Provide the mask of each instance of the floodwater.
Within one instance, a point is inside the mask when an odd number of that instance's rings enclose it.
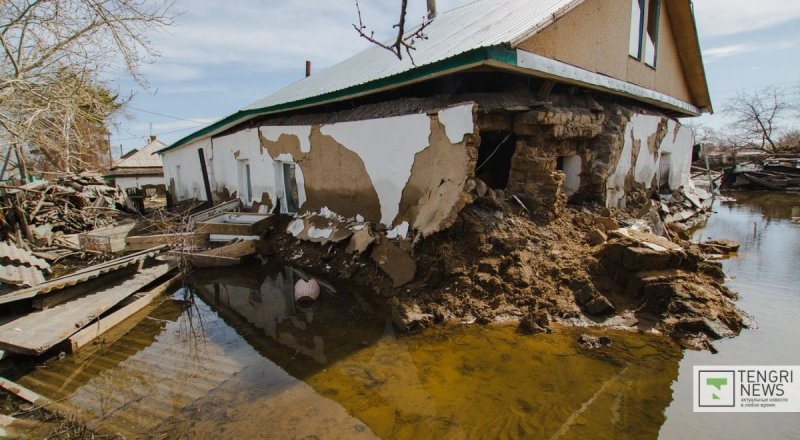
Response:
[[[717,343],[720,354],[682,352],[675,344],[656,336],[616,331],[561,328],[553,334],[524,336],[509,326],[458,326],[437,328],[422,334],[398,336],[393,331],[379,297],[340,286],[324,289],[320,300],[308,307],[297,307],[292,299],[292,285],[300,274],[290,268],[252,265],[234,270],[199,273],[190,289],[183,289],[147,315],[139,325],[101,347],[49,363],[18,379],[21,384],[72,408],[96,428],[130,438],[242,439],[273,438],[382,438],[391,439],[534,438],[677,438],[736,437],[757,433],[770,438],[800,438],[800,418],[791,414],[692,414],[690,368],[695,364],[799,364],[797,343],[800,315],[799,272],[800,228],[787,219],[796,213],[782,206],[799,206],[797,195],[765,199],[749,195],[736,204],[720,206],[701,235],[735,238],[743,244],[740,257],[724,261],[728,273],[736,277],[729,284],[743,296],[740,305],[753,314],[762,326],[732,340]],[[576,341],[581,333],[611,336],[612,346],[591,353],[581,350]]]
[[[680,365],[678,381],[672,385],[674,401],[666,411],[667,420],[660,432],[662,438],[676,439],[699,438],[800,438],[800,413],[692,413],[692,366],[697,365],[800,365],[800,264],[800,225],[792,222],[792,217],[800,217],[800,194],[773,192],[736,192],[729,194],[737,198],[736,202],[717,203],[708,224],[694,235],[696,239],[729,238],[738,241],[741,245],[738,256],[722,261],[725,273],[731,278],[726,284],[741,295],[737,305],[753,316],[759,329],[746,330],[736,338],[715,342],[718,354],[686,351]]]

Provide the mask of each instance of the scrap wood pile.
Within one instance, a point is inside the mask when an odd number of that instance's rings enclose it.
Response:
[[[0,290],[6,290],[13,286],[32,286],[45,281],[45,275],[52,273],[51,265],[67,256],[96,252],[82,248],[78,234],[115,224],[127,214],[117,209],[126,205],[125,195],[120,189],[106,185],[101,176],[84,173],[59,177],[51,181],[40,181],[14,186],[7,185],[0,187],[0,261]]]
[[[126,202],[125,195],[119,188],[108,186],[99,175],[80,174],[61,177],[53,181],[43,181],[31,183],[17,187],[7,187],[3,198],[2,213],[0,217],[0,232],[6,234],[12,232],[15,227],[21,228],[21,232],[27,237],[29,233],[43,238],[48,232],[78,233],[113,224],[119,219],[121,212],[116,208],[124,206]],[[26,226],[32,231],[25,231]]]

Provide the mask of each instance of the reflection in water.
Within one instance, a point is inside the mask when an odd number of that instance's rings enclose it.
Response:
[[[49,397],[63,399],[100,428],[132,438],[155,436],[159,438],[375,438],[588,438],[654,438],[664,420],[663,411],[672,398],[669,386],[675,379],[681,352],[674,344],[656,336],[612,331],[613,345],[593,352],[582,351],[576,341],[580,333],[609,333],[565,328],[548,335],[522,336],[509,326],[454,326],[401,337],[394,334],[381,298],[347,289],[325,290],[320,300],[308,306],[295,306],[291,290],[298,276],[292,268],[251,266],[203,273],[193,281],[191,290],[183,290],[148,316],[140,325],[88,359],[64,358],[19,379],[22,383]]]
[[[776,192],[737,192],[731,194],[737,201],[715,204],[716,214],[711,216],[706,227],[696,233],[694,239],[717,238],[728,238],[739,241],[741,245],[738,256],[722,261],[726,275],[731,277],[726,284],[741,295],[737,305],[755,318],[759,328],[744,331],[736,338],[714,342],[720,353],[715,355],[705,352],[686,352],[680,367],[679,379],[673,386],[675,400],[667,410],[667,421],[661,431],[662,438],[800,438],[800,419],[797,414],[739,413],[692,413],[692,366],[698,365],[800,365],[800,354],[797,349],[800,334],[800,226],[790,221],[800,210],[800,195]]]

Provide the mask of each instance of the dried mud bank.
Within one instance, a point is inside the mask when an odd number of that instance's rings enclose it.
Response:
[[[346,240],[317,243],[300,240],[285,232],[290,219],[285,217],[268,238],[270,256],[323,276],[333,276],[374,290],[392,304],[393,321],[400,329],[413,330],[449,321],[486,323],[518,320],[522,330],[537,332],[550,331],[554,323],[578,326],[605,326],[663,333],[691,348],[712,349],[711,340],[735,335],[752,323],[733,303],[737,295],[725,287],[720,263],[706,259],[700,245],[674,237],[672,241],[648,232],[652,228],[625,210],[563,206],[558,216],[537,220],[513,196],[486,188],[482,195],[474,194],[474,202],[462,211],[453,226],[414,245],[410,240],[390,240],[367,225]]]

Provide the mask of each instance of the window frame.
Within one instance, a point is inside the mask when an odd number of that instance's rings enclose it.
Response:
[[[633,8],[634,2],[638,2],[640,10],[639,13],[639,22],[637,39],[638,45],[638,51],[636,55],[631,54],[630,39],[629,40],[629,57],[633,58],[649,67],[656,69],[658,62],[658,51],[660,36],[660,23],[662,4],[662,0],[632,0],[631,7]],[[651,5],[655,5],[654,26],[652,64],[647,59],[648,52],[645,38],[649,38],[648,30],[650,22]],[[631,23],[631,30],[633,33],[633,23]],[[633,17],[633,12],[630,16]]]

